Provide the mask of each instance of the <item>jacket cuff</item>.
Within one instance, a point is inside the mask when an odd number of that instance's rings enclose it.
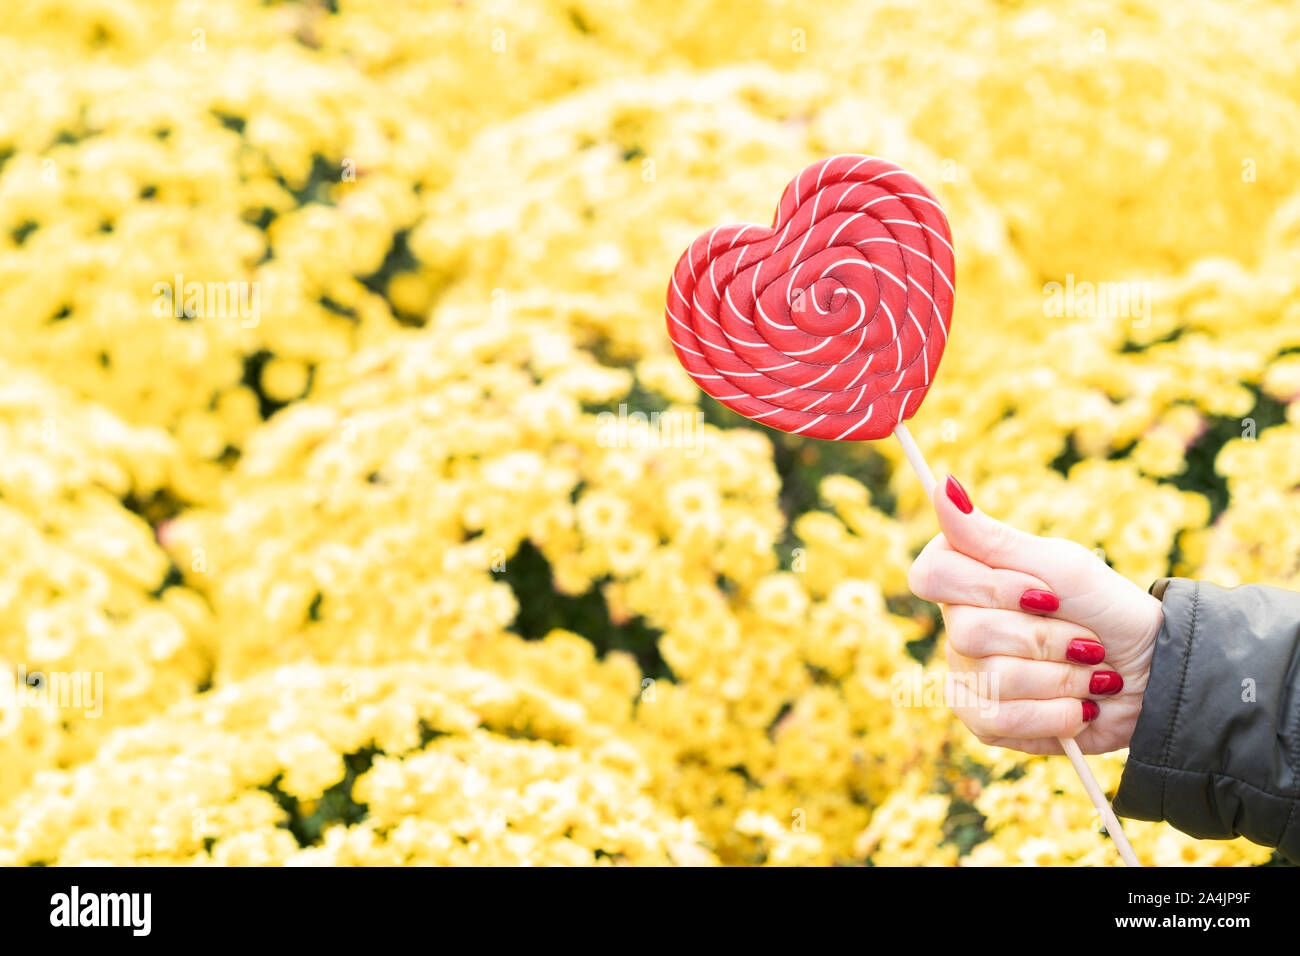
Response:
[[[1240,835],[1262,845],[1279,848],[1288,859],[1300,860],[1300,684],[1295,680],[1300,667],[1300,594],[1253,584],[1227,590],[1205,582],[1175,578],[1159,580],[1151,590],[1162,599],[1163,622],[1154,647],[1147,685],[1114,804],[1117,813],[1141,820],[1163,820],[1195,838],[1225,839]]]

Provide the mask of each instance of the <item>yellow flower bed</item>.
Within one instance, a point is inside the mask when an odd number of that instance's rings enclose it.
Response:
[[[0,45],[0,672],[17,675],[0,710],[0,863],[1116,865],[1118,860],[1064,759],[1025,758],[978,745],[937,700],[898,696],[942,677],[939,617],[907,593],[906,567],[935,527],[926,501],[894,445],[834,447],[753,428],[703,399],[673,359],[661,319],[668,272],[689,240],[716,223],[767,220],[792,173],[830,152],[878,152],[917,172],[944,200],[958,251],[958,307],[943,370],[912,430],[935,469],[959,474],[983,508],[1027,529],[1082,541],[1140,584],[1169,573],[1300,587],[1300,268],[1300,78],[1293,63],[1300,18],[1288,3],[1209,5],[1086,2],[1061,10],[991,2],[577,4],[32,2],[7,11]],[[1245,865],[1271,858],[1245,841],[1195,841],[1161,824],[1133,824],[1134,849],[1150,864]],[[1106,788],[1117,786],[1124,755],[1092,758]]]

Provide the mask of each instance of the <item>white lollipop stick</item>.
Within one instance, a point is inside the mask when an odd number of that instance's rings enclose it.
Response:
[[[1074,738],[1058,738],[1063,750],[1073,766],[1094,806],[1100,814],[1104,825],[1125,864],[1131,867],[1142,867],[1119,822],[1084,758]],[[893,430],[910,464],[921,482],[929,500],[933,501],[933,493],[937,483],[935,477],[905,425],[899,422]]]

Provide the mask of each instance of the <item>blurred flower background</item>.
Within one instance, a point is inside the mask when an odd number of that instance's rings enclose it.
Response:
[[[880,154],[914,171],[941,197],[953,227],[959,271],[952,337],[939,377],[911,429],[937,471],[957,473],[983,508],[1025,529],[1081,540],[1142,586],[1165,573],[1300,587],[1300,12],[1289,2],[824,2],[511,2],[28,0],[7,5],[0,31],[0,680],[14,675],[0,704],[0,863],[445,864],[1117,864],[1068,763],[984,748],[940,706],[899,706],[899,681],[942,670],[940,618],[905,587],[910,558],[936,529],[929,507],[894,443],[838,445],[788,437],[742,420],[699,394],[673,358],[663,326],[664,287],[679,254],[705,227],[768,220],[784,185],[805,164],[840,151]],[[1278,859],[1246,841],[1196,841],[1162,824],[1130,823],[1129,836],[1147,864],[1251,865]],[[1124,762],[1120,753],[1091,761],[1112,793]]]

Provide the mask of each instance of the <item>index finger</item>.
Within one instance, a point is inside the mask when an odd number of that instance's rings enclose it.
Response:
[[[928,543],[909,570],[909,587],[918,597],[937,603],[967,605],[997,609],[1049,613],[1059,608],[1059,602],[1047,584],[1041,579],[1025,572],[991,567],[950,547],[941,534]]]

